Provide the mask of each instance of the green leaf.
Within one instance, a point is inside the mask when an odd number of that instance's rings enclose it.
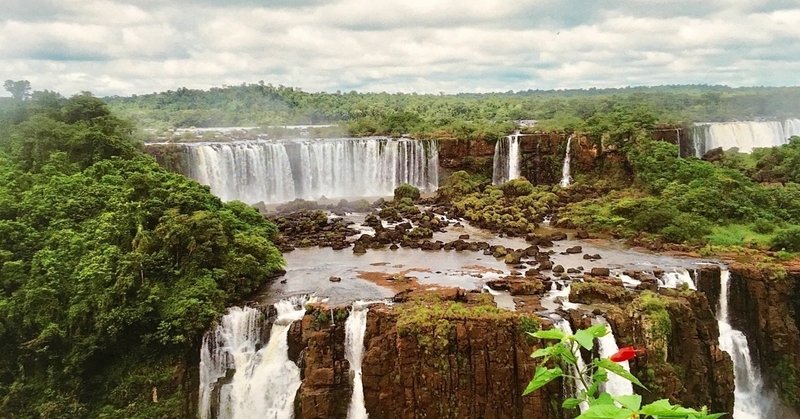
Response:
[[[546,330],[540,330],[536,332],[530,334],[531,336],[542,339],[558,340],[562,340],[565,336],[564,332],[558,329],[548,329]]]
[[[553,354],[555,347],[556,346],[549,346],[547,347],[538,349],[531,354],[531,357],[534,358],[549,356]]]
[[[614,401],[610,394],[603,392],[596,399],[590,400],[590,404],[595,405],[597,404],[602,405],[613,405]]]
[[[586,330],[579,330],[573,336],[576,342],[577,342],[583,347],[588,350],[591,350],[593,346],[594,336],[592,333]]]
[[[646,388],[638,379],[620,365],[611,361],[606,358],[601,359],[596,359],[594,362],[597,367],[606,369],[610,372],[614,373],[637,385],[642,388]]]
[[[619,407],[613,404],[598,404],[591,406],[583,413],[575,419],[629,419],[633,413],[633,412],[627,409]]]
[[[562,408],[567,409],[573,409],[579,406],[581,402],[581,400],[579,399],[570,397],[570,398],[565,399],[563,403],[562,404]]]
[[[594,337],[597,338],[605,336],[608,334],[608,330],[606,326],[607,325],[600,323],[602,324],[597,324],[590,327],[584,330],[589,333]]]
[[[534,377],[524,391],[522,395],[526,395],[542,387],[551,381],[563,375],[561,368],[557,367],[550,369],[542,367],[537,367]]]
[[[633,394],[635,395],[624,395],[614,396],[614,399],[618,402],[624,407],[633,411],[638,411],[640,408],[642,399],[641,395]]]

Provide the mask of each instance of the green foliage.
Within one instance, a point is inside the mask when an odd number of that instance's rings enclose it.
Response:
[[[277,230],[255,210],[241,203],[223,203],[203,186],[159,167],[152,158],[138,151],[127,124],[110,114],[105,103],[85,94],[65,100],[46,94],[25,102],[24,120],[4,126],[8,136],[0,142],[0,352],[0,417],[184,417],[189,384],[180,367],[191,360],[204,332],[219,318],[227,305],[257,291],[284,263],[272,242]],[[159,394],[159,403],[150,401],[153,387]]]
[[[420,197],[420,193],[419,189],[412,185],[405,183],[394,189],[394,200],[398,201],[404,198],[408,198],[414,201],[418,200]]]
[[[778,232],[772,240],[771,244],[772,250],[782,250],[792,252],[800,252],[800,226],[793,226]]]
[[[754,230],[750,225],[734,224],[729,225],[714,227],[711,233],[707,236],[709,244],[717,246],[738,246],[763,247],[768,246],[772,239],[770,234],[761,233]]]
[[[644,417],[699,418],[716,419],[724,414],[710,414],[705,407],[700,410],[693,409],[671,404],[668,400],[664,399],[642,406],[642,396],[638,394],[615,396],[600,391],[601,385],[607,381],[609,373],[617,375],[646,390],[640,381],[620,365],[607,358],[595,358],[581,370],[578,363],[579,349],[583,348],[589,351],[593,349],[595,339],[604,336],[608,333],[605,325],[599,324],[586,329],[578,330],[573,336],[556,329],[542,330],[529,335],[544,340],[557,341],[535,351],[531,356],[540,361],[534,376],[522,395],[529,394],[557,379],[579,380],[584,388],[571,397],[563,401],[562,408],[570,410],[576,408],[583,403],[587,403],[587,409],[576,418],[581,419],[608,419],[613,418],[626,419]],[[651,299],[645,303],[651,309],[664,309],[659,303]]]

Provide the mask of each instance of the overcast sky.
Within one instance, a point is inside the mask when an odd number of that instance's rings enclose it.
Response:
[[[800,0],[681,0],[575,1],[553,0],[386,0],[1,0],[0,25],[0,79],[28,79],[35,90],[50,89],[69,95],[86,89],[100,95],[146,93],[184,87],[199,88],[261,81],[298,87],[308,91],[475,92],[536,89],[703,83],[737,86],[766,85],[797,85],[800,72]]]

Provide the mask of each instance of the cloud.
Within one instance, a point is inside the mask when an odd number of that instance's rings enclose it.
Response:
[[[430,92],[489,91],[691,83],[743,85],[794,85],[800,62],[800,9],[795,1],[711,0],[706,1],[628,0],[608,5],[592,0],[449,1],[437,0],[376,1],[372,0],[189,0],[166,2],[155,0],[5,0],[0,23],[0,79],[29,79],[35,89],[52,89],[69,95],[86,89],[101,95],[143,93],[185,87],[198,88],[257,81],[301,87],[312,92],[341,90]]]

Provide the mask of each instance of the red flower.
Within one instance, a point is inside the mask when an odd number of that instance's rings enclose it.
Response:
[[[608,358],[614,362],[622,362],[627,361],[635,357],[639,353],[645,352],[645,349],[638,349],[628,346],[630,347],[625,347],[621,348],[615,353]]]

